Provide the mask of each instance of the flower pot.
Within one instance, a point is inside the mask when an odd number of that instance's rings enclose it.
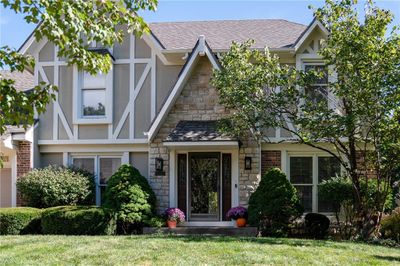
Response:
[[[176,228],[177,224],[177,221],[167,220],[167,224],[169,228]]]
[[[247,222],[245,218],[238,218],[236,221],[237,228],[238,227],[245,227]]]

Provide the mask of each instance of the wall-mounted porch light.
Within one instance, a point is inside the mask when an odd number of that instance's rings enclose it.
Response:
[[[155,169],[156,175],[165,175],[165,172],[163,170],[163,159],[161,158],[155,158]]]
[[[245,170],[251,170],[252,168],[252,158],[250,157],[245,157]]]

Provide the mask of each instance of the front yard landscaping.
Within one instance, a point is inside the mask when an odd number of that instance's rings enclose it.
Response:
[[[359,243],[306,240],[301,239],[209,237],[149,236],[67,236],[32,235],[28,236],[0,236],[0,265],[150,265],[200,265],[231,265],[236,264],[293,265],[400,265],[400,249]]]

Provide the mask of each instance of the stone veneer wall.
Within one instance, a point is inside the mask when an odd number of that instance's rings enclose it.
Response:
[[[250,195],[254,192],[257,187],[261,177],[260,172],[261,165],[260,164],[260,146],[254,141],[248,140],[246,141],[242,140],[242,145],[239,150],[239,205],[247,207]],[[245,170],[244,163],[245,165],[245,157],[252,157],[252,165],[251,170]]]
[[[169,151],[167,147],[163,146],[162,142],[179,121],[184,120],[216,120],[225,116],[230,113],[225,107],[219,104],[217,91],[210,85],[210,80],[212,72],[212,66],[207,58],[201,58],[191,75],[177,100],[155,138],[150,145],[150,151],[149,155],[150,165],[150,174],[149,181],[158,199],[158,204],[157,209],[160,212],[169,206]],[[239,185],[240,204],[246,205],[251,192],[254,190],[259,181],[259,177],[260,161],[259,156],[260,152],[257,144],[250,142],[244,142],[239,152]],[[155,171],[155,158],[161,157],[164,161],[164,166],[165,176],[156,176]],[[252,156],[252,170],[244,170],[244,156]]]
[[[18,143],[18,147],[16,155],[17,157],[17,178],[27,173],[31,170],[31,143],[27,141],[21,141]],[[22,200],[19,192],[17,190],[17,206],[21,206],[24,204]]]

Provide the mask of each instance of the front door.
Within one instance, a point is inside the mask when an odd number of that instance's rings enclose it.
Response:
[[[212,153],[201,152],[197,153],[189,153],[189,197],[189,221],[220,221],[220,186],[220,173],[221,169],[220,164],[220,153]]]

